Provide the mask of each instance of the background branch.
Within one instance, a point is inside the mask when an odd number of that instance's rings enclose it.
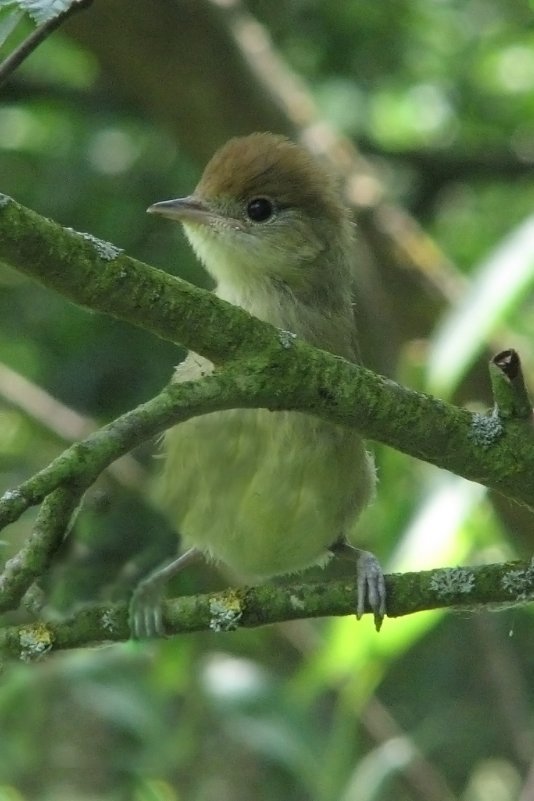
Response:
[[[4,85],[12,74],[33,51],[47,38],[65,22],[72,14],[89,6],[94,0],[74,0],[68,9],[44,22],[40,25],[0,63],[0,88]]]
[[[63,441],[72,442],[82,439],[98,429],[97,421],[87,416],[82,415],[59,401],[27,378],[4,364],[0,363],[0,397],[26,414]],[[139,462],[131,455],[126,455],[108,466],[115,479],[123,486],[138,490],[146,485],[147,474]]]

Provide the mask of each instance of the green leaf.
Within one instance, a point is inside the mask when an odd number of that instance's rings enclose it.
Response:
[[[0,0],[0,8],[14,5],[18,8],[19,12],[26,12],[33,20],[38,25],[47,22],[63,13],[78,2],[80,0]]]
[[[2,3],[2,0],[0,0],[0,45],[1,47],[10,35],[23,17],[23,12],[15,7],[5,13],[2,13],[2,8],[7,8],[7,3]]]
[[[450,311],[436,331],[431,344],[428,369],[428,390],[443,397],[451,393],[482,349],[495,329],[523,299],[525,290],[534,283],[534,216],[530,216],[513,231],[474,272],[470,287],[462,301]]]

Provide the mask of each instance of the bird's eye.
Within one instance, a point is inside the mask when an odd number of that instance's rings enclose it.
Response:
[[[247,205],[246,212],[250,220],[257,223],[265,222],[273,216],[274,212],[274,205],[272,201],[267,198],[261,197],[252,199]]]

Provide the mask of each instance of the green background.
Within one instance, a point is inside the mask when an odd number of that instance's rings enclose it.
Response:
[[[195,0],[95,0],[44,43],[0,89],[0,191],[62,224],[112,242],[129,254],[203,286],[209,285],[176,225],[144,214],[148,204],[191,192],[212,151],[232,135],[268,129],[298,136],[295,126],[261,83],[234,36],[254,47],[266,33],[279,56],[304,82],[325,121],[355,144],[369,162],[387,200],[407,213],[400,236],[413,237],[415,249],[429,246],[410,222],[415,219],[446,256],[429,255],[435,281],[400,258],[390,240],[379,238],[366,211],[357,213],[360,332],[367,365],[406,384],[484,411],[491,405],[486,359],[506,346],[519,349],[530,385],[534,387],[533,236],[527,227],[534,203],[534,21],[532,4],[518,0],[291,0],[285,3],[250,0],[242,5]],[[425,613],[387,622],[377,637],[370,619],[309,621],[229,634],[204,634],[55,655],[37,664],[5,666],[0,685],[0,801],[123,801],[275,801],[529,801],[534,795],[533,669],[532,611],[527,608],[489,613]],[[182,355],[177,349],[125,324],[82,310],[8,269],[0,270],[0,362],[33,382],[13,398],[13,376],[0,372],[0,490],[15,486],[58,454],[69,439],[65,409],[53,416],[35,395],[39,416],[29,408],[36,387],[101,424],[157,393]],[[533,516],[480,488],[377,445],[379,497],[361,522],[362,545],[375,551],[388,571],[531,558]],[[105,474],[90,491],[73,532],[44,583],[56,613],[71,611],[81,602],[126,599],[139,576],[176,550],[176,536],[149,500],[157,446],[149,442],[135,454],[138,466],[127,479]],[[201,565],[177,579],[172,593],[190,594],[228,586],[228,576]],[[34,511],[3,532],[0,554],[13,555],[31,530]],[[23,19],[0,52],[5,57],[32,28]],[[21,611],[4,617],[7,624],[28,619]],[[0,24],[14,10],[0,6]],[[436,286],[452,287],[447,298]]]

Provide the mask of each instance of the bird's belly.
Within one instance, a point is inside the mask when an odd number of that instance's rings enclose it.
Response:
[[[218,412],[192,419],[173,428],[166,435],[167,456],[162,485],[163,502],[188,546],[194,545],[214,559],[223,561],[242,575],[262,577],[299,570],[327,560],[327,548],[347,532],[372,493],[374,482],[374,468],[361,440],[355,433],[300,413],[272,412],[261,409]]]

